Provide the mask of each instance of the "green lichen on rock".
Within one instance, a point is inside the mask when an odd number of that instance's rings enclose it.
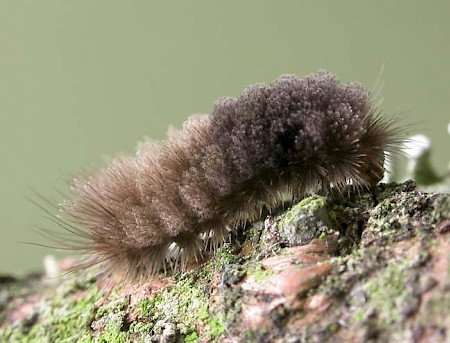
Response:
[[[79,275],[70,275],[65,278],[61,278],[57,288],[49,287],[52,283],[42,284],[40,288],[27,293],[25,288],[16,287],[12,292],[17,292],[24,298],[13,312],[17,320],[11,322],[0,331],[0,341],[11,342],[55,342],[59,341],[72,342],[91,342],[90,325],[96,310],[95,302],[100,299],[101,294],[92,277],[78,274]],[[1,291],[9,291],[7,287]]]
[[[212,340],[216,339],[224,330],[224,326],[221,314],[209,314],[208,309],[207,293],[204,290],[200,289],[193,283],[193,279],[189,273],[183,276],[173,287],[168,287],[154,297],[149,299],[145,299],[138,303],[140,310],[142,320],[150,325],[153,335],[158,336],[164,335],[166,339],[179,340],[189,337],[188,340],[193,340],[193,337],[198,336],[201,327],[202,334]],[[168,327],[173,328],[172,333],[167,332]]]
[[[357,309],[352,315],[351,320],[357,323],[368,319],[375,313],[379,316],[380,324],[384,325],[391,324],[394,322],[399,321],[402,314],[402,303],[408,296],[407,285],[405,275],[408,265],[404,260],[399,263],[389,264],[386,268],[381,270],[376,277],[372,278],[367,282],[362,284],[353,291],[352,304]],[[369,300],[365,304],[361,304],[361,295]]]
[[[415,234],[416,230],[414,228],[420,225],[431,226],[435,221],[433,218],[434,202],[437,195],[415,192],[399,193],[391,197],[384,200],[371,210],[369,219],[362,238],[362,244],[369,244],[377,240],[378,244],[385,243],[387,239],[394,240],[398,240],[405,239]]]
[[[305,198],[282,215],[278,224],[279,228],[279,239],[280,243],[289,246],[301,245],[310,242],[313,238],[329,234],[339,234],[338,228],[340,227],[334,212],[327,207],[327,197],[317,195],[313,195]]]
[[[97,341],[104,343],[111,342],[124,343],[128,341],[128,337],[126,328],[128,324],[126,318],[130,297],[128,296],[118,296],[118,298],[99,307],[96,311],[95,318],[91,324],[92,330],[102,333],[97,337]]]

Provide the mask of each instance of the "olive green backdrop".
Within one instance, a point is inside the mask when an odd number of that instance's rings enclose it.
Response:
[[[185,118],[192,113],[207,113],[216,99],[222,96],[237,96],[245,85],[257,82],[269,82],[281,74],[292,73],[302,75],[321,69],[332,70],[343,82],[359,80],[372,88],[383,66],[382,110],[389,113],[406,111],[405,123],[423,122],[411,129],[411,133],[422,132],[431,136],[435,145],[434,163],[441,173],[449,162],[447,124],[450,120],[450,40],[450,2],[442,1],[214,1],[34,1],[1,0],[0,5],[0,209],[0,272],[21,274],[41,267],[42,257],[54,250],[18,243],[22,241],[50,243],[32,230],[36,227],[58,229],[27,197],[35,198],[32,188],[57,202],[64,198],[57,191],[67,192],[65,181],[82,169],[102,166],[103,157],[119,152],[133,153],[136,142],[145,136],[163,140],[169,125],[180,126]]]

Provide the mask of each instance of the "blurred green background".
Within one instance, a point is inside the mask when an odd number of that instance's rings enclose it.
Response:
[[[447,125],[450,120],[450,43],[450,2],[446,1],[244,1],[180,1],[176,2],[136,1],[0,1],[0,114],[1,206],[0,273],[20,274],[41,268],[43,255],[54,254],[53,250],[19,243],[23,241],[50,243],[32,230],[36,227],[58,229],[27,197],[35,198],[32,188],[57,202],[64,198],[57,191],[67,192],[66,181],[82,169],[102,166],[106,157],[122,151],[133,155],[135,144],[145,136],[163,140],[169,125],[180,127],[185,118],[192,113],[208,113],[216,99],[222,96],[236,96],[248,83],[269,82],[281,74],[292,73],[303,75],[323,68],[334,73],[344,82],[361,81],[372,89],[383,65],[382,109],[390,114],[406,111],[405,124],[421,122],[410,130],[430,135],[435,146],[433,161],[438,170],[444,174],[449,160]]]

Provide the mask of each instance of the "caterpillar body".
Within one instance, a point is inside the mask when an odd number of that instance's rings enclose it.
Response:
[[[190,116],[180,131],[170,130],[167,141],[158,143],[146,141],[138,145],[136,156],[120,156],[113,159],[106,168],[83,178],[74,179],[71,188],[74,197],[61,205],[65,222],[70,222],[75,233],[84,239],[80,247],[88,252],[89,265],[101,264],[105,273],[125,276],[133,279],[146,277],[168,265],[183,270],[187,262],[202,256],[205,251],[223,242],[231,231],[246,220],[257,218],[264,205],[269,209],[279,205],[283,194],[288,194],[294,200],[319,189],[333,187],[341,189],[350,182],[359,187],[374,185],[382,179],[385,154],[394,151],[400,142],[394,119],[377,114],[366,90],[358,83],[342,84],[330,73],[319,72],[302,78],[292,75],[283,76],[268,85],[258,84],[247,87],[238,98],[225,98],[218,101],[209,115]]]

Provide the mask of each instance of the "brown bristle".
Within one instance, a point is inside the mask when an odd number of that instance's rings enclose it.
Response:
[[[73,200],[64,202],[65,220],[85,229],[82,236],[88,240],[82,247],[90,253],[89,265],[101,264],[106,273],[134,279],[145,277],[169,266],[183,270],[190,261],[200,261],[206,250],[217,247],[236,226],[248,219],[256,218],[265,204],[269,209],[279,205],[282,193],[288,193],[294,200],[323,188],[333,187],[341,189],[350,182],[360,187],[376,184],[383,176],[383,164],[386,153],[395,152],[400,140],[399,131],[395,128],[393,120],[376,114],[366,90],[360,84],[340,84],[332,74],[321,72],[304,77],[282,76],[269,85],[255,85],[247,87],[238,98],[226,98],[217,102],[209,116],[191,116],[179,132],[172,130],[166,143],[140,143],[136,157],[121,156],[113,159],[107,168],[86,178],[73,180]]]

